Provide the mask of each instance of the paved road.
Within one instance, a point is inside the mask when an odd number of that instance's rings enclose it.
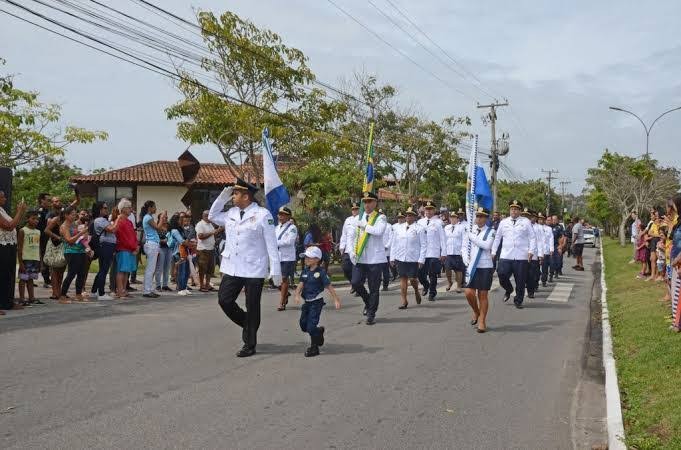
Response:
[[[582,448],[573,417],[581,408],[573,402],[581,371],[593,278],[589,270],[578,274],[567,268],[565,280],[543,290],[520,311],[502,302],[500,291],[493,292],[488,334],[478,335],[468,324],[470,314],[462,294],[441,295],[437,301],[401,311],[395,285],[388,294],[383,292],[376,326],[362,325],[359,301],[341,288],[344,306],[339,312],[328,308],[322,317],[327,329],[327,342],[318,358],[303,358],[307,340],[297,327],[298,308],[276,313],[274,292],[266,294],[257,356],[245,360],[233,357],[240,344],[240,331],[223,317],[214,297],[168,298],[100,306],[74,305],[0,319],[0,339],[2,351],[0,410],[0,448],[88,448],[276,448],[280,449],[365,448],[478,448],[559,449]],[[590,267],[595,252],[586,249],[586,261]]]

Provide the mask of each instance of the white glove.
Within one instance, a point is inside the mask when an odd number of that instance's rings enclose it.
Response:
[[[352,264],[355,265],[357,264],[357,258],[355,254],[354,253],[348,254]]]
[[[271,279],[274,285],[278,287],[281,286],[282,282],[282,275],[271,275]]]
[[[226,201],[232,200],[231,199],[231,198],[233,191],[233,187],[229,186],[231,187],[225,187],[221,193],[219,197]]]

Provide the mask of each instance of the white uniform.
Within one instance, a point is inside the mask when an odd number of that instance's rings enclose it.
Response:
[[[363,212],[362,218],[358,217],[356,223],[350,230],[346,244],[346,251],[350,256],[354,264],[384,264],[387,262],[386,257],[383,236],[387,227],[387,220],[385,215],[379,215],[374,225],[367,224],[368,214]],[[359,259],[356,258],[356,243],[365,230],[368,234],[368,238],[367,243],[363,252]]]
[[[537,223],[532,224],[532,228],[535,234],[536,243],[536,247],[537,251],[533,253],[532,261],[536,261],[540,258],[544,259],[543,258],[545,253],[546,248],[545,247],[543,226]]]
[[[269,265],[269,276],[281,276],[281,270],[274,225],[274,221],[269,211],[253,202],[244,211],[243,217],[240,216],[240,208],[232,207],[226,212],[222,211],[226,203],[229,199],[223,191],[213,204],[209,212],[209,220],[225,228],[225,245],[222,255],[220,271],[225,274],[236,277],[251,278],[267,278]]]
[[[409,225],[406,222],[401,224],[395,224],[392,242],[390,259],[391,261],[412,262],[424,263],[426,256],[426,243],[425,230],[416,223]]]
[[[545,240],[546,246],[545,255],[551,255],[555,250],[554,242],[553,231],[551,227],[547,225],[543,225],[544,229]]]
[[[279,253],[279,257],[281,262],[297,261],[296,252],[296,242],[298,235],[297,227],[290,221],[283,224],[279,223],[275,229],[275,235],[277,238],[277,242]]]
[[[444,230],[446,238],[446,243],[447,255],[461,255],[462,242],[464,234],[467,233],[467,229],[465,227],[461,222],[456,224],[449,224],[445,226]]]
[[[486,225],[481,228],[474,224],[472,232],[465,231],[462,240],[462,244],[460,249],[464,263],[468,266],[472,262],[468,260],[468,246],[469,242],[478,249],[473,248],[472,256],[474,260],[480,251],[480,256],[478,260],[477,268],[493,268],[492,254],[491,250],[495,236],[495,231],[491,229],[485,240],[485,232],[488,228]]]
[[[339,250],[341,255],[345,253],[349,253],[348,249],[346,249],[348,236],[353,232],[351,228],[356,227],[357,216],[350,216],[345,219],[339,243]]]
[[[497,250],[503,239],[500,259],[519,260],[527,260],[530,253],[536,256],[537,252],[537,246],[535,234],[529,219],[522,217],[515,219],[508,217],[500,221],[496,234],[492,248],[492,255],[496,254]]]
[[[442,221],[435,216],[429,219],[425,217],[419,220],[418,224],[425,230],[426,234],[427,247],[426,252],[426,258],[439,258],[447,255],[447,242]]]
[[[386,227],[383,237],[384,247],[386,258],[390,259],[389,258],[391,254],[391,242],[393,235],[393,227],[391,224],[387,224]]]

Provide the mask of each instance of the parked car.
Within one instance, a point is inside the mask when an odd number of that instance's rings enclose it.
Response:
[[[584,236],[584,245],[587,246],[596,247],[596,239],[594,234],[594,230],[591,228],[586,228],[583,230]]]

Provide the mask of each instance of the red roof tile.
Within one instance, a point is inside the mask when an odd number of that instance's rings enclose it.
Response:
[[[76,176],[72,178],[72,182],[81,183],[106,184],[111,183],[150,184],[169,185],[184,185],[181,171],[177,161],[153,161],[97,174]],[[198,173],[193,182],[196,185],[227,185],[235,183],[236,179],[229,170],[227,164],[209,163],[202,163]]]

